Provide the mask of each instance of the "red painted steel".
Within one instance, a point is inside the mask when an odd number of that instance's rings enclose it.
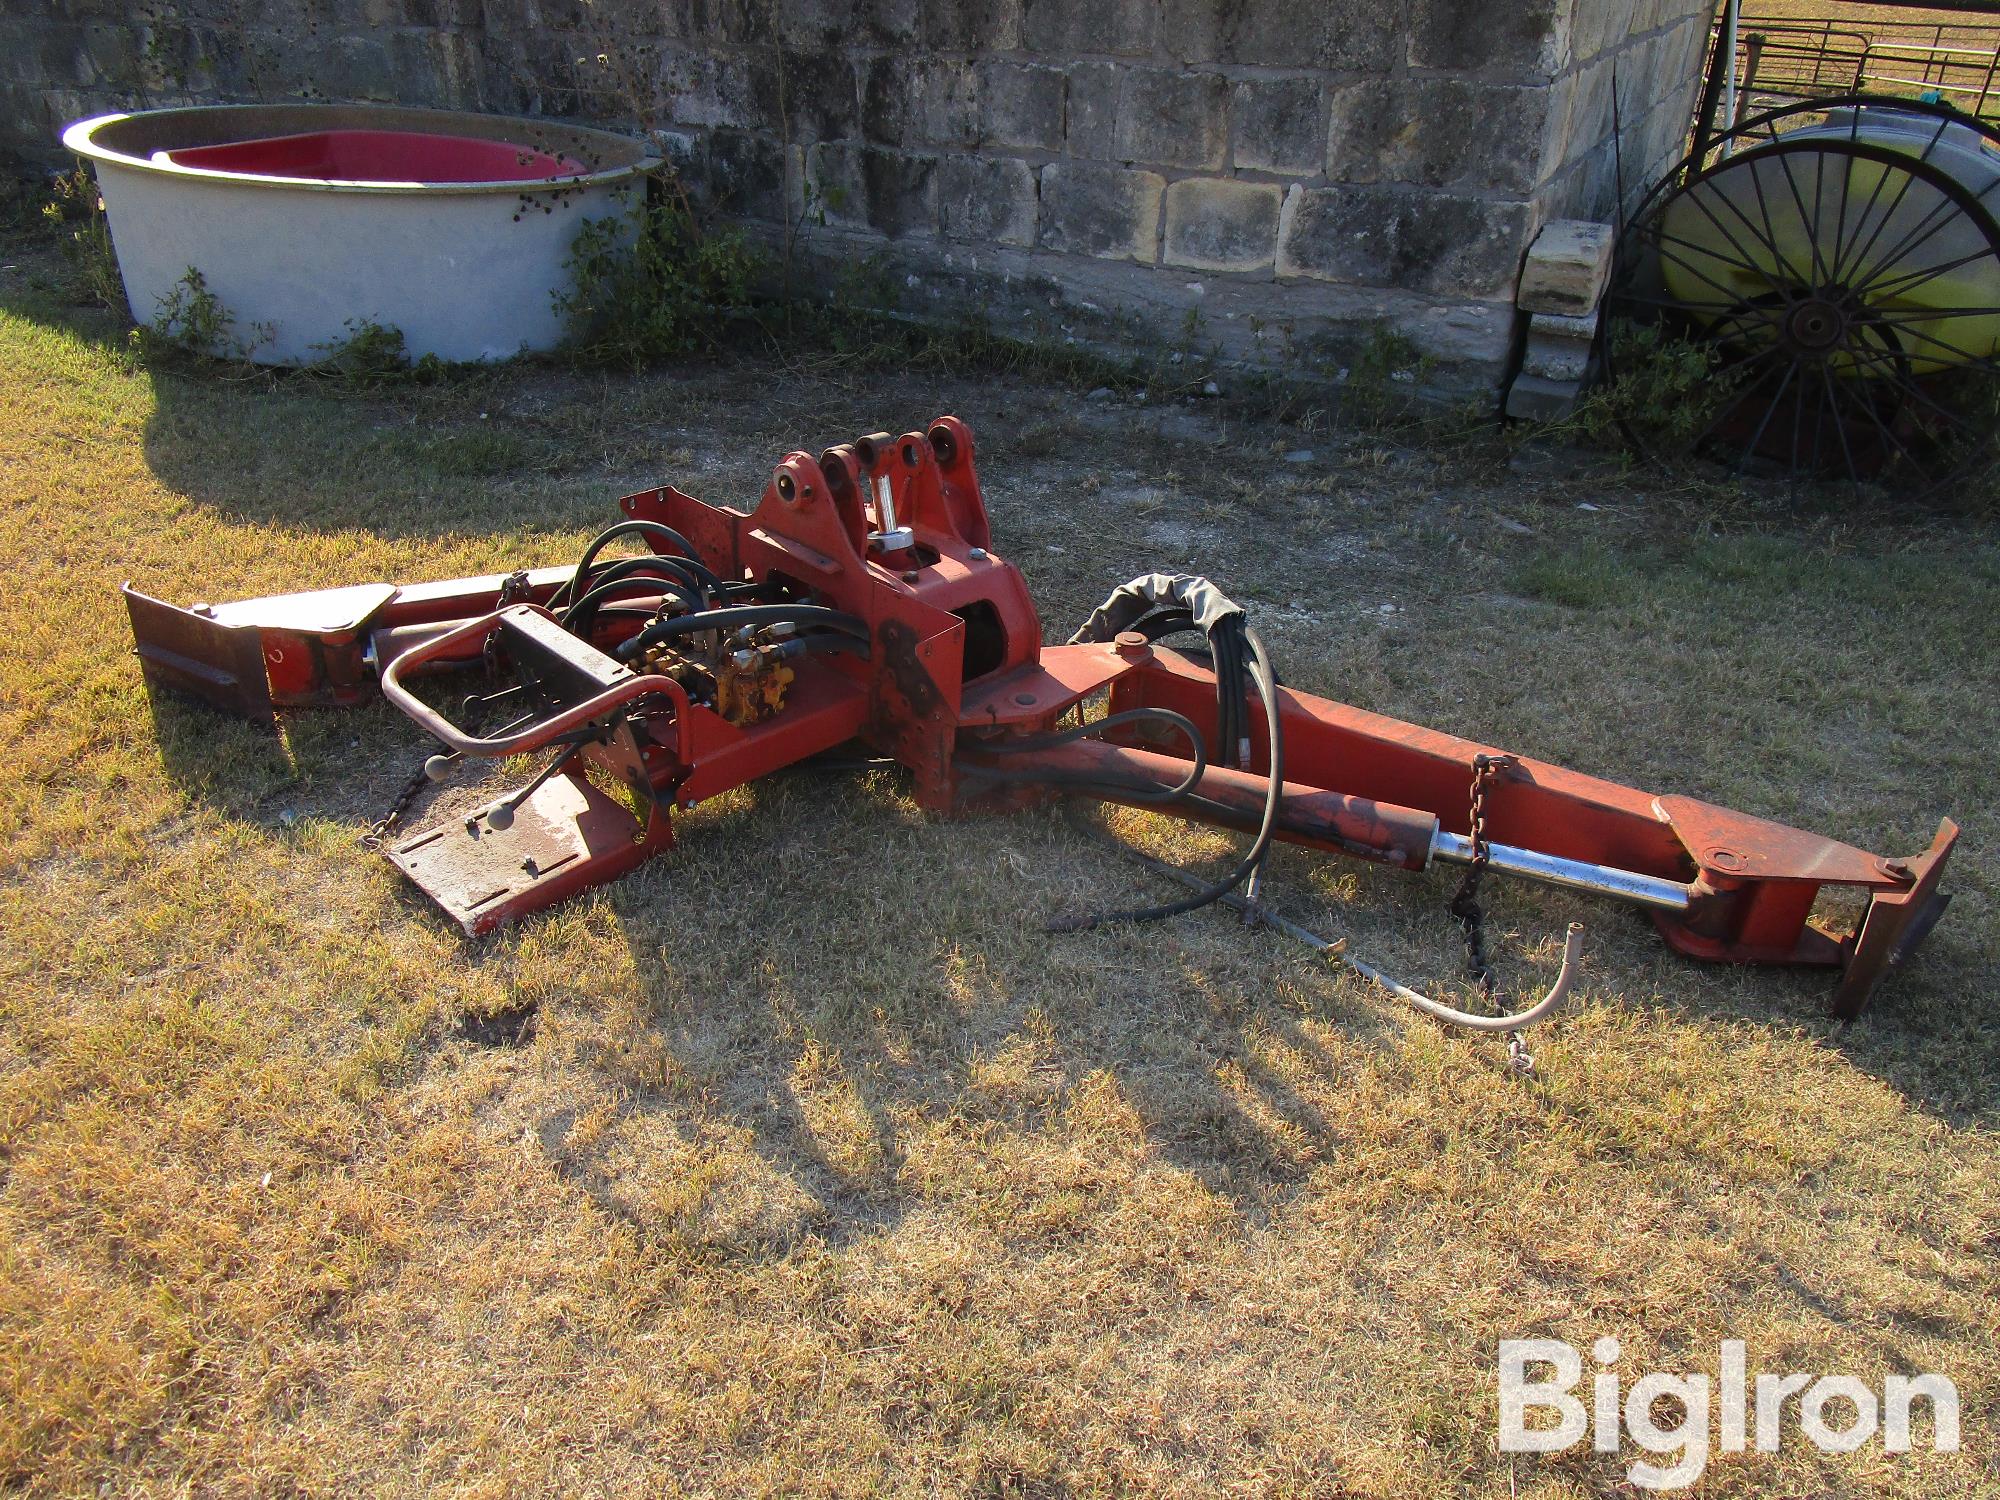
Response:
[[[1096,739],[1001,753],[1008,740],[1046,733],[1084,700],[1105,697],[1108,712],[1170,708],[1215,737],[1215,677],[1206,665],[1138,639],[1043,648],[1040,622],[1020,572],[994,554],[968,428],[947,416],[920,430],[785,456],[751,512],[708,505],[669,485],[623,498],[623,516],[673,527],[722,580],[758,585],[762,596],[840,610],[866,625],[868,652],[804,655],[781,708],[758,722],[730,723],[670,678],[614,660],[617,627],[593,644],[565,631],[543,607],[571,574],[567,567],[408,586],[372,585],[184,610],[126,591],[147,676],[257,718],[281,708],[354,701],[376,685],[432,735],[464,754],[489,757],[571,745],[632,795],[629,812],[566,768],[524,800],[511,824],[468,821],[402,839],[389,856],[469,931],[483,931],[623,873],[673,842],[668,813],[854,740],[908,767],[921,805],[936,812],[1013,808],[1058,793],[1054,785],[997,785],[976,767],[1093,783],[1084,795],[1146,803],[1120,787],[1172,787],[1187,773],[1189,747],[1140,723]],[[1688,910],[1652,913],[1669,944],[1696,959],[1837,965],[1847,972],[1834,1009],[1850,1017],[1925,934],[1946,900],[1935,888],[1958,831],[1947,820],[1929,852],[1905,862],[1682,796],[1658,796],[1528,757],[1499,766],[1488,785],[1487,834],[1492,842],[1687,886]],[[1287,772],[1278,837],[1415,870],[1428,864],[1435,832],[1467,833],[1473,759],[1500,749],[1288,689],[1278,690]],[[409,678],[488,653],[557,661],[576,690],[529,728],[494,740],[462,732],[414,693]],[[1254,828],[1264,804],[1269,749],[1261,716],[1248,715],[1253,760],[1244,771],[1211,765],[1180,815]],[[1860,890],[1871,903],[1857,934],[1821,932],[1811,914],[1827,887]],[[261,643],[269,694],[245,675]]]
[[[567,157],[508,142],[428,132],[344,128],[170,150],[163,154],[175,165],[233,174],[277,177],[306,181],[447,184],[552,180],[563,176],[588,174],[589,167]]]

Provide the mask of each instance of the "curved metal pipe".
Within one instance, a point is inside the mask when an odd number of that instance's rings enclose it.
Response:
[[[1535,1005],[1511,1015],[1483,1016],[1450,1007],[1405,986],[1372,965],[1346,953],[1346,939],[1329,940],[1234,890],[1218,898],[1226,905],[1245,913],[1247,919],[1267,925],[1342,963],[1384,989],[1439,1020],[1473,1030],[1492,1033],[1514,1032],[1548,1019],[1562,1005],[1580,969],[1584,925],[1578,921],[1568,924],[1563,960],[1552,986]],[[1199,876],[1080,824],[1072,824],[1096,842],[1123,853],[1163,875],[1198,889],[1204,883]]]
[[[1568,925],[1563,960],[1554,982],[1539,1002],[1523,1011],[1499,1016],[1483,1016],[1450,1007],[1406,987],[1365,962],[1341,952],[1338,956],[1352,969],[1436,1019],[1471,1030],[1493,1033],[1514,1032],[1549,1018],[1558,1009],[1569,992],[1579,966],[1584,926],[1574,921]]]

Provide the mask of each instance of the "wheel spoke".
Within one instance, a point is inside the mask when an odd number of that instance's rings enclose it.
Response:
[[[1854,240],[1846,242],[1846,249],[1854,249],[1862,230],[1880,200],[1882,188],[1888,179],[1888,172],[1884,170],[1876,172],[1874,185],[1862,214],[1856,225]],[[1837,237],[1833,259],[1832,280],[1837,286],[1859,261],[1859,253],[1851,263],[1842,253],[1842,241]],[[1855,113],[1854,129],[1859,130],[1859,111]],[[1868,243],[1872,244],[1875,236],[1871,235]],[[1879,224],[1876,233],[1880,232]]]
[[[1816,213],[1807,209],[1790,166],[1790,152],[1782,151],[1774,153],[1785,178],[1792,199],[1798,209],[1808,248],[1813,276],[1812,285],[1823,286],[1825,282],[1818,238]]]
[[[1699,195],[1691,188],[1683,197],[1696,205],[1736,251],[1740,264],[1757,272],[1775,292],[1785,296],[1785,288],[1767,267],[1746,251],[1703,200],[1706,195]],[[1774,242],[1768,239],[1760,240],[1770,252],[1774,262],[1789,273],[1790,267]],[[1718,192],[1715,196],[1720,197],[1755,235],[1755,228],[1727,196]]]
[[[1821,382],[1826,399],[1826,406],[1846,464],[1850,481],[1859,484],[1862,478],[1847,436],[1845,424],[1840,414],[1834,387],[1834,378],[1828,366],[1823,363],[1820,369]]]
[[[1870,283],[1865,291],[1875,300],[1907,297],[1915,288],[1977,261],[1994,257],[1994,247],[1988,246],[1959,258],[1928,267],[1888,282]]]
[[[1956,206],[1950,198],[1941,195],[1939,202],[1924,217],[1918,227],[1923,231],[1912,230],[1887,254],[1880,258],[1870,270],[1868,279],[1854,288],[1856,296],[1865,296],[1869,286],[1935,236],[1939,230],[1957,219]],[[1944,217],[1937,217],[1942,209]]]
[[[1755,455],[1783,396],[1798,369],[1797,362],[1785,366],[1784,374],[1749,442],[1742,451],[1742,458],[1746,462]],[[1743,466],[1740,462],[1737,467]]]
[[[1762,174],[1757,169],[1759,159],[1752,159],[1750,163],[1751,169],[1748,174],[1766,230],[1766,242],[1774,245],[1774,254],[1778,254],[1782,269],[1788,275],[1801,282],[1806,279],[1791,263],[1789,259],[1775,250],[1778,237],[1762,181]]]
[[[1662,258],[1670,261],[1701,281],[1730,298],[1731,307],[1739,304],[1742,300],[1733,289],[1718,281],[1687,260],[1668,251],[1663,244],[1656,247]],[[1708,256],[1712,253],[1695,246],[1698,253]],[[1689,244],[1675,237],[1665,237],[1674,239],[1677,244]]]

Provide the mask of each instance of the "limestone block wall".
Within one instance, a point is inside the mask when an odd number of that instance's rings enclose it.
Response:
[[[974,310],[1019,333],[1127,349],[1182,339],[1234,361],[1335,374],[1361,345],[1390,333],[1417,346],[1441,388],[1494,389],[1517,337],[1513,292],[1525,249],[1544,220],[1612,213],[1614,91],[1627,186],[1644,185],[1674,156],[1691,110],[1713,0],[920,0],[154,0],[136,10],[109,0],[11,0],[0,26],[0,144],[45,154],[63,120],[119,104],[293,98],[389,101],[568,116],[652,131],[694,194],[791,245],[801,274],[833,279],[865,266],[906,312],[948,319]]]

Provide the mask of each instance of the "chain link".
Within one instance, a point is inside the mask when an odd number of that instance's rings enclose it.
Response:
[[[1473,854],[1448,910],[1461,924],[1466,943],[1469,975],[1477,982],[1488,1005],[1498,1009],[1499,985],[1487,953],[1484,914],[1479,902],[1480,884],[1491,857],[1486,829],[1488,800],[1493,773],[1515,763],[1513,756],[1481,754],[1473,758],[1470,797],[1469,836]],[[1509,1067],[1522,1074],[1532,1073],[1535,1064],[1518,1031],[1508,1032]]]
[[[398,827],[419,794],[432,781],[427,760],[401,790],[384,815],[369,827],[359,840],[362,847],[372,850],[380,850],[386,842],[389,834]]]

